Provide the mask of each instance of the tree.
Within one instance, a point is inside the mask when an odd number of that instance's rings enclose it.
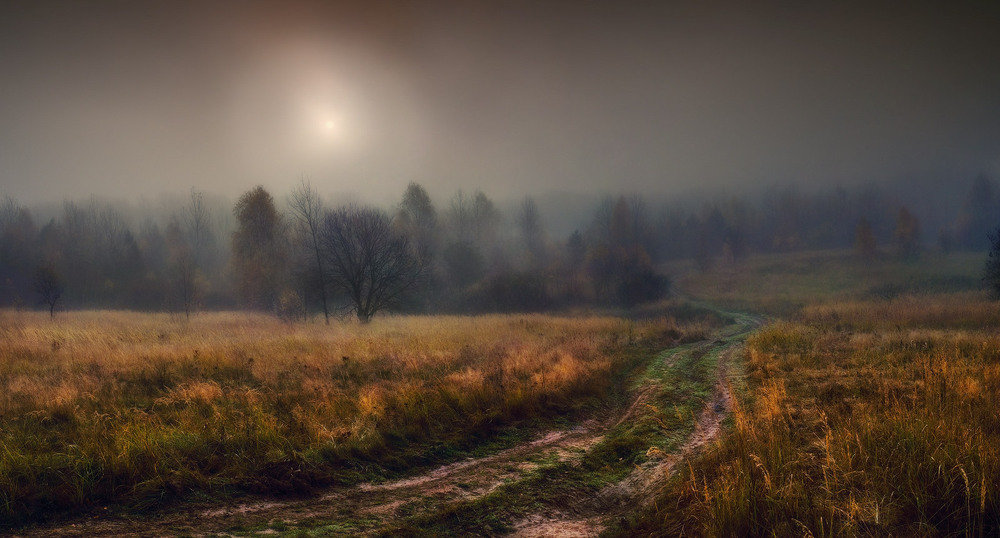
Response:
[[[919,255],[920,243],[919,245],[920,231],[919,220],[905,207],[901,207],[898,213],[896,223],[896,228],[893,236],[893,240],[899,257],[906,259],[914,259]]]
[[[29,289],[37,248],[35,241],[38,233],[31,215],[27,209],[21,206],[10,196],[0,199],[0,283],[4,284],[0,290],[0,304],[20,306],[23,300],[19,290]]]
[[[991,246],[985,266],[982,279],[989,289],[992,296],[996,299],[1000,299],[1000,227],[993,232],[988,234]]]
[[[325,323],[329,325],[329,309],[326,283],[324,277],[324,261],[321,248],[320,231],[322,225],[323,213],[322,203],[319,195],[304,178],[300,185],[292,190],[289,206],[298,228],[297,235],[300,239],[300,245],[308,251],[308,256],[315,271],[304,271],[304,280],[308,288],[313,289],[319,293],[324,315]]]
[[[395,229],[388,214],[375,208],[350,205],[328,212],[324,220],[322,235],[323,254],[327,263],[325,277],[331,289],[341,291],[348,296],[359,322],[368,323],[377,312],[397,305],[406,294],[417,287],[425,273],[426,265],[414,253],[407,236]]]
[[[203,193],[193,188],[190,191],[190,204],[184,209],[182,219],[197,269],[204,272],[209,270],[209,257],[215,246],[215,238],[210,227],[211,223],[211,214],[204,202]]]
[[[987,247],[987,234],[993,224],[1000,216],[1000,200],[998,200],[997,185],[992,179],[985,175],[979,175],[975,179],[960,210],[957,220],[956,231],[957,239],[961,246],[971,249],[982,249]]]
[[[40,297],[45,304],[49,306],[50,318],[54,318],[54,313],[55,307],[63,292],[61,280],[54,267],[50,264],[45,264],[36,268],[33,283],[33,289]]]
[[[586,246],[582,236],[578,230],[574,230],[567,240],[566,247],[568,255],[568,260],[570,272],[578,272],[580,268],[583,264],[586,258]]]
[[[451,197],[446,215],[448,225],[457,241],[472,242],[476,240],[475,234],[473,212],[473,200],[460,189]]]
[[[437,215],[429,196],[425,189],[415,182],[410,182],[404,194],[397,215],[397,224],[412,240],[418,256],[426,259],[426,263],[430,263],[436,253],[437,237]]]
[[[527,256],[527,266],[537,269],[545,266],[545,236],[541,220],[540,210],[532,197],[528,196],[523,199],[519,209],[517,221],[521,239]]]
[[[471,217],[474,236],[480,247],[496,242],[497,229],[500,223],[500,213],[496,208],[493,202],[486,194],[478,189],[473,197],[471,208]]]
[[[274,203],[272,196],[260,185],[241,195],[233,210],[239,226],[232,236],[232,265],[236,278],[237,291],[242,302],[251,308],[270,309],[276,305],[280,289],[285,275],[287,256],[284,222]]]
[[[665,296],[669,289],[670,281],[653,270],[651,259],[644,246],[649,227],[644,207],[634,196],[631,203],[622,195],[616,199],[607,196],[596,209],[592,229],[592,233],[597,241],[588,254],[587,271],[598,299],[607,302],[618,302],[628,308],[642,302],[657,300]]]
[[[173,291],[185,314],[186,319],[190,319],[190,314],[194,309],[200,299],[203,278],[196,262],[194,251],[181,229],[178,219],[174,218],[168,225],[165,239],[168,249],[169,277]]]
[[[451,199],[446,214],[446,220],[456,241],[460,242],[464,241],[472,243],[481,249],[495,242],[498,227],[500,223],[500,214],[491,199],[484,193],[478,190],[470,197],[459,189]]]
[[[465,287],[479,280],[483,275],[483,257],[476,247],[468,242],[462,241],[449,244],[443,251],[442,256],[445,265],[446,273],[450,282],[460,288]]]
[[[867,218],[861,217],[856,227],[854,244],[856,252],[865,260],[869,260],[874,257],[876,250],[876,238],[872,227]]]

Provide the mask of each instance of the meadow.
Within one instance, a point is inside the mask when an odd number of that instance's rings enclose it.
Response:
[[[994,536],[1000,531],[1000,423],[997,406],[1000,389],[1000,306],[972,283],[963,290],[956,283],[968,281],[982,268],[983,256],[961,255],[941,264],[882,261],[874,267],[842,254],[798,255],[791,264],[757,259],[727,287],[691,285],[687,292],[782,313],[746,341],[743,375],[732,380],[735,402],[730,432],[701,456],[694,458],[660,495],[661,510],[645,515],[642,531],[652,535],[769,536],[943,535]],[[760,283],[786,281],[785,296],[776,299],[748,285],[755,280]],[[843,274],[859,276],[852,285]],[[811,273],[795,270],[812,266]]]
[[[171,500],[253,493],[305,493],[318,486],[378,479],[443,461],[495,439],[504,428],[528,431],[538,422],[565,420],[579,410],[602,405],[634,367],[648,357],[626,351],[641,344],[659,348],[708,334],[705,321],[678,322],[670,316],[634,321],[612,317],[576,316],[383,317],[368,325],[353,323],[283,323],[270,316],[229,313],[202,313],[187,322],[176,316],[127,312],[63,312],[50,321],[46,313],[9,311],[0,315],[0,520],[14,526],[60,514],[103,509],[134,511],[157,507]]]
[[[46,314],[8,311],[0,315],[0,520],[14,527],[68,514],[155,511],[178,501],[214,501],[251,494],[307,494],[321,488],[411,476],[472,455],[494,454],[503,447],[531,445],[532,434],[568,429],[588,418],[624,416],[577,460],[548,462],[526,476],[474,500],[406,512],[386,533],[489,534],[508,532],[520,519],[597,497],[657,454],[684,457],[646,510],[630,506],[603,527],[609,535],[996,535],[1000,530],[1000,414],[1000,305],[978,288],[982,255],[927,253],[918,261],[860,260],[847,250],[756,257],[704,273],[677,271],[679,292],[692,299],[770,316],[726,362],[733,409],[723,434],[693,453],[680,454],[720,372],[717,355],[745,337],[719,329],[746,317],[679,300],[631,311],[634,318],[594,315],[385,316],[370,323],[284,323],[270,316],[235,313],[201,313],[188,322],[174,315],[125,312],[62,312],[50,321]],[[278,522],[286,530],[318,534],[347,523],[333,517],[312,522]],[[246,531],[275,528],[263,523],[239,527]]]
[[[667,270],[672,274],[680,275],[676,286],[687,294],[712,304],[730,309],[763,313],[779,317],[795,317],[807,306],[834,301],[855,300],[880,300],[908,294],[941,294],[979,289],[985,254],[973,252],[924,252],[918,260],[902,261],[887,253],[880,253],[869,259],[861,259],[852,250],[826,250],[762,255],[739,260],[734,263],[722,263],[708,271],[697,270],[691,261],[674,262]]]

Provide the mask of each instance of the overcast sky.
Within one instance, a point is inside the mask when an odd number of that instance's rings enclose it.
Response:
[[[407,182],[418,181],[438,196],[480,188],[499,198],[548,192],[684,192],[762,184],[846,184],[911,176],[957,178],[1000,171],[1000,2],[780,2],[519,2],[273,2],[0,0],[0,191],[27,203],[83,197],[147,197],[192,187],[232,197],[260,183],[282,196],[304,174],[325,194],[353,192],[376,202],[399,198]]]

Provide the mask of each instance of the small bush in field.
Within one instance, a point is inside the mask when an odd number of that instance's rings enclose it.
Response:
[[[281,293],[276,306],[276,314],[281,320],[289,323],[297,320],[303,317],[304,309],[304,305],[301,296],[297,293],[291,290],[286,289]]]

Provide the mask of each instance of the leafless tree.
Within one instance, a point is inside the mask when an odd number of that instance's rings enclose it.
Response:
[[[195,260],[193,249],[181,229],[180,222],[175,218],[168,224],[165,241],[168,249],[169,276],[171,283],[171,287],[185,314],[186,319],[190,319],[190,314],[195,308],[200,298],[203,278]]]
[[[325,218],[322,233],[323,253],[327,262],[325,276],[332,290],[342,291],[350,300],[357,317],[362,323],[368,323],[377,312],[396,305],[404,296],[419,284],[427,266],[413,253],[408,238],[393,227],[390,217],[384,212],[374,208],[350,205],[342,207],[328,213]]]
[[[51,264],[45,264],[38,267],[35,272],[33,283],[33,290],[38,293],[44,303],[49,306],[50,318],[54,318],[54,309],[63,292],[61,280],[54,268]]]
[[[190,204],[183,210],[182,220],[196,266],[203,271],[208,271],[208,257],[213,247],[214,239],[211,228],[211,213],[204,201],[203,193],[193,188],[190,191]]]
[[[446,216],[448,224],[457,241],[464,241],[471,242],[477,239],[475,235],[473,211],[473,199],[468,196],[460,189],[452,196],[450,201]]]
[[[539,208],[533,198],[529,196],[523,199],[517,217],[517,221],[521,237],[527,256],[529,266],[536,269],[545,266],[545,235],[543,230]]]
[[[317,191],[313,190],[308,181],[303,178],[299,186],[292,189],[289,204],[292,215],[296,222],[297,236],[302,239],[302,245],[309,253],[308,257],[315,263],[315,278],[306,278],[307,283],[314,280],[315,288],[319,292],[326,324],[329,324],[329,309],[326,283],[323,277],[325,266],[322,252],[320,236],[323,214],[322,202]]]

